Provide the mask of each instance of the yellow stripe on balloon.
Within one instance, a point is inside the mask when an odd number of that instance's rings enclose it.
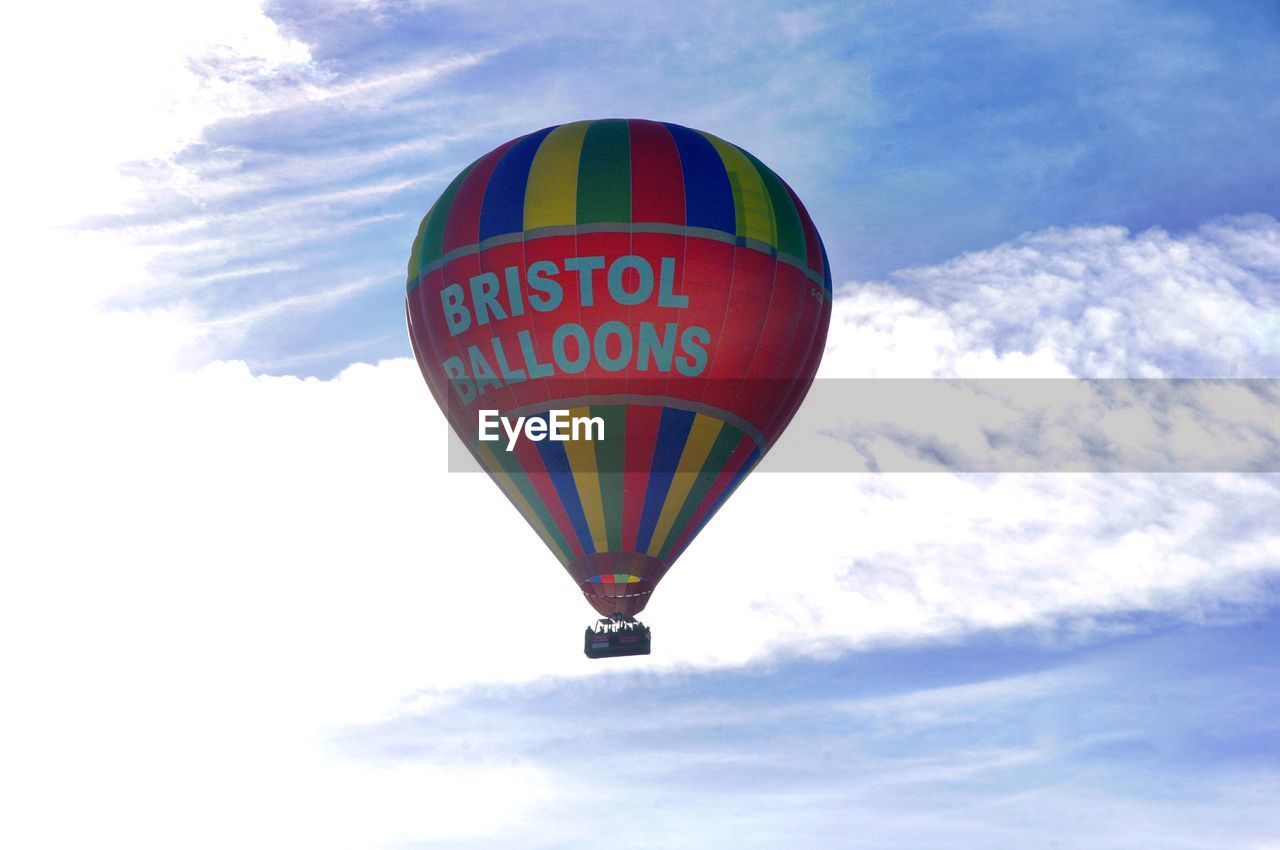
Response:
[[[594,440],[570,440],[563,444],[596,552],[608,551],[608,544],[603,505]],[[571,420],[580,417],[590,417],[590,410],[587,406],[570,409]]]
[[[495,479],[502,489],[556,557],[567,567],[570,562],[570,558],[540,521],[537,514],[522,495],[518,487],[508,473],[504,471],[499,460],[488,445],[478,442],[479,453],[486,469]]]
[[[704,134],[712,144],[721,158],[731,183],[735,197],[735,210],[739,220],[736,222],[738,235],[758,240],[777,247],[777,233],[773,210],[767,189],[760,174],[743,153],[734,146],[710,134]]]
[[[546,136],[538,148],[531,165],[525,193],[524,227],[526,231],[541,227],[571,225],[576,224],[579,162],[584,138],[590,122],[581,121],[559,126]]]
[[[720,419],[702,414],[697,414],[692,425],[647,551],[648,556],[658,557],[677,517],[724,423]]]

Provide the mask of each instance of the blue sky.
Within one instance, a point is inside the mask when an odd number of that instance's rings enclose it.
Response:
[[[155,194],[137,220],[189,223],[170,271],[178,280],[213,276],[217,285],[179,291],[213,313],[239,313],[248,305],[356,285],[336,306],[261,327],[221,350],[265,372],[331,376],[349,362],[408,353],[394,316],[404,239],[447,181],[478,154],[532,127],[594,115],[640,115],[684,122],[735,139],[773,165],[801,193],[828,238],[833,264],[846,280],[875,280],[905,267],[934,263],[1050,226],[1106,225],[1185,232],[1218,215],[1280,212],[1280,169],[1270,141],[1280,132],[1280,109],[1269,93],[1280,87],[1280,21],[1272,3],[1235,3],[1213,12],[1198,4],[1033,4],[840,3],[778,8],[752,3],[650,4],[632,10],[563,2],[536,7],[442,3],[272,4],[267,11],[284,32],[309,46],[311,63],[261,84],[296,92],[308,79],[329,81],[333,94],[214,124],[170,163],[138,163],[139,171],[180,169],[181,180],[155,179]],[[196,67],[210,78],[235,72],[234,63],[209,61]],[[206,249],[189,244],[194,236],[211,240]]]
[[[1148,622],[1102,643],[1055,645],[1029,635],[978,633],[955,645],[884,648],[824,661],[785,659],[764,667],[690,677],[601,676],[571,687],[555,684],[504,692],[476,691],[419,715],[337,732],[330,744],[344,758],[382,762],[429,759],[450,763],[537,761],[557,766],[550,780],[571,790],[544,815],[558,826],[522,836],[521,843],[540,848],[581,846],[604,837],[615,847],[773,847],[800,844],[864,848],[1036,846],[1067,848],[1121,847],[1246,846],[1277,829],[1272,772],[1280,731],[1277,727],[1276,656],[1263,647],[1277,639],[1274,622],[1195,629]],[[438,846],[492,846],[491,842],[449,839]]]
[[[825,238],[838,286],[824,377],[1277,377],[1280,355],[1280,12],[1274,3],[551,3],[367,2],[169,4],[140,1],[126,9],[32,7],[3,37],[13,149],[4,159],[11,278],[0,319],[9,402],[0,634],[8,699],[0,729],[4,845],[251,848],[576,847],[603,839],[623,847],[1279,848],[1280,484],[1274,474],[754,475],[686,554],[648,610],[656,654],[602,665],[581,658],[577,632],[592,616],[541,544],[484,477],[446,472],[444,428],[411,359],[403,321],[403,271],[418,220],[458,169],[510,137],[557,122],[599,116],[648,116],[705,129],[750,149],[797,189]],[[771,531],[778,504],[795,505],[808,532],[802,540]],[[510,590],[500,606],[476,591],[478,581]],[[505,631],[519,605],[531,612],[515,641]]]

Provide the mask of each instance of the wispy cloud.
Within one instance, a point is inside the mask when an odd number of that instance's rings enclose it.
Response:
[[[991,636],[988,645],[888,650],[825,663],[789,665],[725,676],[697,676],[640,682],[616,675],[577,685],[550,682],[534,687],[473,691],[449,703],[382,723],[345,728],[333,745],[350,758],[376,764],[462,764],[506,758],[551,767],[552,788],[531,819],[501,837],[522,846],[557,847],[609,829],[619,847],[651,846],[655,839],[679,847],[724,841],[763,847],[794,839],[840,847],[856,835],[860,847],[984,847],[1058,840],[1062,845],[1118,848],[1247,846],[1276,828],[1275,816],[1261,803],[1278,776],[1274,758],[1253,759],[1240,745],[1274,737],[1275,695],[1260,683],[1277,662],[1272,652],[1240,666],[1239,647],[1252,644],[1251,628],[1177,632],[1102,649],[1068,652],[1028,648],[1014,638]],[[598,794],[622,795],[651,813],[647,832],[617,831],[612,812],[580,802]],[[569,810],[577,812],[548,836],[533,824],[559,822]],[[1161,793],[1150,793],[1151,776],[1160,776]],[[1105,806],[1107,818],[1080,818]]]
[[[296,242],[253,238],[268,230],[319,229],[316,221],[366,217],[390,206],[415,223],[448,180],[468,162],[507,138],[556,121],[623,113],[674,120],[716,131],[758,153],[797,187],[825,234],[839,276],[858,279],[917,264],[929,267],[974,247],[998,245],[1027,230],[1041,233],[1032,249],[1051,255],[1045,225],[1111,221],[1136,229],[1132,255],[1157,241],[1145,228],[1163,222],[1179,245],[1181,232],[1221,213],[1280,212],[1264,190],[1279,177],[1253,133],[1228,129],[1280,119],[1255,93],[1271,90],[1276,64],[1258,58],[1234,75],[1235,55],[1272,56],[1247,19],[1183,9],[1153,18],[1132,4],[1116,1],[1077,15],[1056,7],[1042,20],[1006,3],[971,9],[913,6],[911,14],[865,7],[804,6],[782,11],[767,4],[648,4],[643,11],[578,3],[547,3],[532,17],[507,4],[278,4],[270,11],[288,37],[308,46],[307,72],[267,74],[216,63],[200,72],[213,79],[227,78],[249,94],[227,107],[185,151],[137,166],[147,200],[131,224],[148,228],[139,235],[170,245],[188,262],[159,268],[171,280],[216,273],[241,258],[216,249],[208,258],[192,257],[191,244],[244,241],[247,262],[279,262]],[[368,275],[387,258],[406,256],[413,226],[389,219],[341,250]],[[1076,374],[1171,375],[1172,362],[1136,371],[1096,350],[1093,363],[1064,364]],[[224,354],[265,361],[289,357],[287,334],[275,340],[248,338]],[[1049,367],[1053,352],[1000,349],[1006,367],[1022,357],[1029,370]],[[299,200],[313,220],[264,213],[303,197],[322,199],[324,210]],[[1115,319],[1102,302],[1088,314],[1084,330]],[[891,280],[882,302],[911,281],[909,274]],[[1205,161],[1203,150],[1232,150],[1231,156]],[[1177,341],[1153,328],[1153,346]],[[1220,352],[1244,364],[1251,351]],[[1059,270],[1045,267],[1043,281],[1051,287]],[[1194,310],[1177,320],[1191,334]],[[400,318],[381,316],[389,335]],[[181,285],[165,287],[157,298],[171,298]],[[1098,61],[1079,59],[1088,43]],[[1074,344],[1065,330],[1052,343]],[[378,356],[406,352],[392,345]]]
[[[204,323],[205,327],[213,330],[232,329],[243,330],[246,326],[286,312],[327,308],[378,285],[387,283],[385,279],[365,278],[322,290],[278,299],[232,315],[209,320]]]

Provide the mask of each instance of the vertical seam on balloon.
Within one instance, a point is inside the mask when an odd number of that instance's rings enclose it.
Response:
[[[633,152],[631,148],[631,128],[629,119],[620,119],[623,125],[625,142],[627,150],[626,188],[627,195],[626,212],[627,251],[629,256],[634,254],[634,234],[631,225],[634,221],[634,188],[632,177]],[[632,305],[626,305],[626,323],[628,327],[634,327]]]
[[[684,218],[685,224],[681,238],[680,292],[687,297],[688,281],[688,246],[689,238],[687,224],[688,218],[686,198]],[[684,171],[684,162],[670,130],[663,125],[676,151],[676,160],[680,173],[679,185],[683,196],[688,192]],[[662,391],[667,392],[669,388],[671,379],[669,374]],[[707,353],[708,365],[710,362],[710,352]],[[703,396],[700,388],[699,399]]]
[[[736,265],[739,247],[730,245],[729,281],[728,294],[725,300],[725,306],[721,313],[720,324],[714,338],[716,347],[708,353],[708,367],[714,364],[721,347],[728,318],[728,308],[733,296],[733,284],[736,273]],[[706,387],[705,381],[699,388],[698,400],[701,402],[705,401]],[[727,380],[723,378],[719,380]]]
[[[442,364],[448,359],[442,355],[442,349],[458,354],[458,350],[455,342],[451,340],[447,343],[435,334],[427,333],[426,336],[431,349],[431,353],[435,364]],[[440,393],[447,402],[441,406],[445,413],[446,419],[452,427],[455,421],[454,408],[454,388],[452,383],[445,374],[443,385],[440,389]],[[417,298],[424,318],[428,313],[426,301],[430,294],[425,287],[420,285],[408,294],[408,298]],[[439,274],[443,281],[444,268],[442,267],[429,274]]]
[[[479,208],[475,223],[477,244],[478,246],[483,224],[485,199],[498,167],[520,140],[518,139],[507,145],[501,156],[497,158],[486,177],[484,190],[481,194]],[[492,267],[492,254],[485,250],[477,250],[477,271],[482,275],[489,273],[494,274],[501,282],[503,269]],[[512,404],[519,404],[519,382],[507,382],[504,375],[503,386],[498,390],[499,398],[509,399],[508,408]],[[499,408],[504,406],[495,400],[492,407]],[[505,357],[510,359],[511,353],[504,350]],[[498,343],[497,339],[493,338],[494,345]],[[508,314],[508,319],[513,318]]]
[[[582,126],[581,132],[576,138],[576,155],[572,158],[574,165],[571,179],[565,174],[564,179],[565,185],[572,185],[573,211],[568,221],[563,223],[571,228],[574,247],[573,256],[581,256],[580,244],[579,219],[582,209],[579,196],[581,189],[583,169],[583,161],[588,151],[587,137],[597,122],[593,121],[579,122]],[[574,299],[577,324],[585,330],[586,324],[583,317],[582,290],[578,286]],[[579,374],[573,378],[585,391],[586,379]]]
[[[793,194],[783,181],[754,156],[744,150],[740,152],[755,166],[769,192],[769,199],[774,212],[775,229],[778,233],[778,250],[782,252],[780,217],[777,213],[778,202],[769,179],[771,175],[782,197],[782,201],[790,204],[790,210],[800,228],[800,240],[804,242],[803,221],[796,209]],[[780,372],[785,365],[785,355],[794,343],[796,331],[799,326],[799,314],[793,317],[783,358],[779,359],[772,371],[772,377],[768,379],[771,383],[776,381]],[[779,433],[775,427],[780,413],[785,409],[786,404],[775,409],[768,423],[761,423],[762,431],[772,438]],[[772,304],[777,290],[779,264],[775,258],[774,273],[770,288],[770,302],[762,332],[768,324],[768,316],[772,316]],[[810,282],[806,274],[802,274],[803,298],[807,299]],[[807,244],[801,244],[801,250],[807,254]],[[788,245],[789,254],[798,256]]]
[[[688,231],[688,187],[685,181],[684,160],[674,136],[665,124],[661,125],[666,132],[676,153],[676,160],[680,173],[679,183],[684,200],[684,228],[681,238],[682,252],[680,270],[680,292],[685,293],[687,281]],[[668,392],[671,380],[669,373],[663,385],[664,394]],[[700,388],[699,399],[702,399],[702,392]],[[708,365],[710,362],[710,352],[708,352]]]
[[[520,218],[521,269],[526,283],[530,265],[524,211],[522,207]],[[531,303],[526,303],[526,309],[529,314],[528,330],[531,349],[536,353],[538,349],[538,331]],[[522,189],[522,206],[527,204],[528,192],[528,181],[537,152],[536,148],[530,159],[530,164],[524,175],[524,185]],[[549,130],[538,142],[538,150],[545,143],[546,139],[554,130]]]
[[[442,239],[446,257],[450,251],[462,246],[450,241],[451,232],[456,240],[457,230],[463,230],[463,244],[479,243],[484,201],[495,170],[511,149],[518,143],[518,139],[501,145],[477,161],[454,195],[449,209]],[[503,408],[502,399],[516,399],[517,393],[512,389],[513,385],[504,383],[495,393],[489,406]],[[487,252],[477,250],[473,267],[476,273],[483,274],[488,270]],[[474,215],[473,220],[465,221],[461,217]]]
[[[634,199],[635,187],[633,177],[633,165],[635,153],[632,146],[630,119],[623,119],[624,136],[627,153],[627,163],[625,179],[626,185],[627,199],[625,207],[626,211],[626,221],[629,225],[634,223]]]
[[[806,381],[797,381],[789,390],[784,404],[778,407],[764,431],[768,435],[780,435],[794,415],[812,383],[812,378]],[[821,324],[825,301],[819,301],[816,307],[818,314],[814,322],[808,339],[805,344],[804,355],[799,364],[799,374],[803,376],[808,372],[809,360],[813,352],[814,341]],[[787,347],[789,351],[795,347],[796,337],[803,311],[796,318]],[[806,277],[804,284],[806,291],[804,295],[805,309],[808,309],[809,295],[807,290],[811,283]]]
[[[753,349],[751,357],[748,361],[743,379],[732,401],[727,407],[731,410],[737,410],[737,404],[743,389],[751,380],[752,367],[761,353],[762,349],[757,338],[757,343]],[[765,318],[760,327],[761,337],[768,323],[768,318],[772,311],[772,307],[776,293],[778,261],[775,255],[771,260],[771,277],[768,289],[769,293],[769,300],[765,310]]]
[[[628,219],[629,225],[635,223],[635,187],[632,175],[634,168],[634,154],[631,143],[631,119],[625,119],[626,133],[628,149],[628,169],[627,174],[628,196]],[[634,237],[634,228],[628,225],[628,254],[633,256],[635,252]],[[627,327],[634,328],[634,305],[626,304]],[[627,389],[630,382],[625,378],[626,372],[624,372],[624,383],[623,390]]]
[[[661,421],[661,407],[648,405],[629,407],[633,414],[626,417],[625,428],[625,444],[623,448],[623,501],[621,546],[628,551],[638,551],[637,541],[643,521],[644,506],[651,472],[644,472],[651,469],[656,450]],[[639,485],[629,493],[627,487],[631,483]],[[633,483],[632,475],[640,480]],[[635,450],[628,451],[633,445]]]
[[[720,159],[733,191],[736,216],[740,209],[742,217],[737,226],[739,241],[748,236],[750,223],[747,211],[745,192],[732,161],[732,154],[738,152],[726,143],[714,136],[698,131],[710,144]],[[736,268],[737,252],[741,246],[736,246],[733,250],[733,261],[730,271],[730,294],[717,338],[716,348],[718,353],[724,334],[724,328],[727,321],[727,306],[733,299],[733,284],[736,277]],[[730,409],[736,405],[737,400],[749,378],[745,373],[740,378]],[[738,154],[743,164],[751,168],[750,162]],[[700,391],[699,400],[705,399],[705,387]],[[776,277],[776,257],[774,257],[774,272]],[[752,355],[753,360],[758,350],[757,348]],[[776,242],[773,248],[776,252]],[[749,373],[750,360],[747,372]]]
[[[824,294],[826,289],[826,255],[821,237],[798,196],[790,186],[782,182],[803,228],[807,255],[809,251],[810,235],[816,250],[812,258],[807,257],[806,267],[811,270],[814,264],[821,268]],[[811,334],[806,342],[806,354],[800,365],[800,375],[808,375],[812,369],[816,371],[816,362],[821,356],[826,334],[825,323],[829,317],[830,297],[825,297],[819,300]],[[793,387],[785,405],[777,411],[767,431],[775,435],[780,434],[789,423],[806,397],[812,382],[811,377],[801,385]],[[815,282],[806,274],[804,285],[806,289],[806,301],[808,297],[808,287]],[[794,347],[796,332],[794,328],[788,347]],[[797,319],[796,329],[800,325]]]
[[[766,432],[771,438],[775,438],[782,432],[778,427],[779,418],[789,409],[792,395],[797,391],[794,380],[781,404],[776,406],[768,423]],[[783,357],[775,370],[773,379],[776,383],[780,371],[788,364],[786,358],[794,347],[804,308],[794,313],[790,330],[783,353]],[[802,283],[804,291],[801,297],[802,301],[807,303],[809,299],[808,290],[810,283],[807,278],[803,278]],[[808,356],[807,346],[800,363],[802,367]],[[817,307],[821,312],[821,302]]]

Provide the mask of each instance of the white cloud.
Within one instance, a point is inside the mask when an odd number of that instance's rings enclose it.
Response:
[[[897,272],[889,283],[847,285],[836,305],[828,357],[820,373],[827,377],[954,377],[983,378],[1032,377],[1270,377],[1280,374],[1280,303],[1275,294],[1280,278],[1280,223],[1266,215],[1220,219],[1180,238],[1156,228],[1133,236],[1120,227],[1050,229],[989,250],[970,252],[943,264]]]
[[[462,682],[469,657],[438,655],[448,663],[425,681],[416,662],[434,640],[450,641],[430,624],[447,616],[453,602],[430,589],[430,577],[456,544],[434,545],[435,514],[450,509],[456,494],[422,493],[416,481],[442,437],[406,362],[354,369],[337,382],[255,378],[236,362],[190,370],[191,343],[204,337],[203,316],[191,308],[104,311],[100,303],[156,285],[153,250],[113,234],[66,228],[83,217],[127,208],[137,184],[117,168],[125,160],[165,158],[220,118],[267,108],[274,88],[311,75],[305,46],[281,36],[256,2],[197,7],[136,3],[129,6],[22,7],[4,28],[4,73],[11,125],[26,130],[5,138],[7,279],[0,316],[0,360],[6,397],[0,502],[5,516],[0,668],[6,681],[0,790],[7,802],[0,843],[34,848],[129,842],[131,846],[350,846],[411,840],[425,818],[434,835],[471,835],[521,816],[546,787],[538,766],[372,767],[329,757],[324,736],[331,724],[385,710],[426,685]],[[408,396],[378,388],[386,379],[412,390]],[[460,506],[462,529],[479,522]],[[360,397],[394,400],[393,411]]]
[[[23,801],[61,787],[118,830],[141,816],[135,799],[159,800],[167,814],[139,837],[139,846],[171,843],[170,827],[205,810],[181,791],[217,796],[264,847],[288,834],[290,816],[319,800],[356,802],[325,806],[307,846],[343,846],[356,835],[383,843],[414,835],[447,835],[482,805],[490,775],[511,785],[511,812],[538,803],[540,760],[444,778],[431,767],[371,768],[325,754],[325,729],[411,709],[419,700],[470,685],[645,669],[673,671],[757,662],[784,653],[831,655],[850,647],[959,637],[980,629],[1026,628],[1077,636],[1131,610],[1200,621],[1260,600],[1259,584],[1280,565],[1280,541],[1271,522],[1280,500],[1269,479],[1231,476],[758,476],[748,482],[673,571],[650,609],[658,646],[652,658],[594,667],[577,653],[577,630],[591,618],[571,583],[484,476],[445,473],[445,432],[412,361],[352,366],[333,381],[257,376],[235,361],[184,369],[183,350],[202,317],[176,312],[105,312],[86,307],[63,315],[62,336],[18,362],[10,399],[25,415],[10,428],[6,452],[7,565],[0,642],[23,650],[6,656],[4,676],[24,695],[7,706],[6,746],[30,775],[12,787]],[[34,801],[8,829],[30,827],[50,811]],[[446,792],[447,810],[464,820],[440,819],[420,802]],[[213,829],[210,847],[237,837]],[[354,812],[378,811],[376,830]]]
[[[60,792],[96,801],[91,812],[119,830],[146,816],[131,800],[153,799],[166,814],[138,836],[138,846],[171,844],[173,828],[205,811],[189,794],[215,795],[253,839],[211,829],[208,845],[283,840],[299,812],[321,810],[307,846],[344,846],[355,837],[387,842],[413,835],[447,835],[481,808],[506,768],[442,777],[431,768],[382,769],[345,765],[323,756],[323,729],[408,708],[418,692],[600,672],[577,654],[577,630],[589,617],[571,584],[485,478],[444,472],[444,430],[409,360],[354,366],[332,381],[255,377],[240,363],[215,363],[193,372],[177,365],[188,317],[167,313],[84,314],[70,331],[92,356],[88,362],[29,361],[15,399],[26,416],[8,440],[5,563],[22,565],[7,576],[0,640],[22,651],[7,655],[5,675],[25,696],[8,704],[7,748],[28,774],[13,793]],[[1194,620],[1213,616],[1216,605],[1248,604],[1280,560],[1280,542],[1267,519],[1280,507],[1274,487],[1266,480],[1234,477],[936,476],[804,477],[772,475],[751,480],[675,569],[652,607],[658,654],[608,670],[741,664],[779,651],[832,654],[842,647],[959,636],[976,628],[1050,627],[1065,617],[1078,629],[1111,612],[1146,610]],[[509,812],[536,804],[537,762],[509,774]],[[444,796],[451,820],[423,804]],[[36,804],[21,808],[33,819],[50,813]],[[781,504],[799,512],[778,525]]]
[[[262,82],[278,77],[306,77],[310,59],[306,46],[282,36],[253,0],[183,7],[147,0],[136,0],[126,5],[105,6],[87,3],[50,7],[27,5],[6,25],[1,54],[9,103],[25,132],[7,135],[6,183],[12,196],[23,198],[23,216],[52,217],[65,221],[119,202],[131,183],[114,169],[121,161],[169,155],[196,137],[211,119],[252,109],[263,100]]]

